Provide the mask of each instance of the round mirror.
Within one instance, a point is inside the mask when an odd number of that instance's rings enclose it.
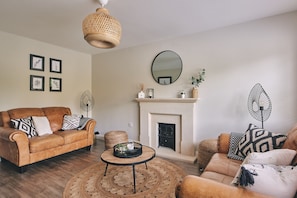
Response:
[[[173,51],[167,50],[159,53],[154,59],[152,63],[152,67],[151,69],[152,75],[155,81],[160,84],[163,85],[168,85],[174,82],[178,79],[181,74],[182,70],[182,61],[179,55]]]

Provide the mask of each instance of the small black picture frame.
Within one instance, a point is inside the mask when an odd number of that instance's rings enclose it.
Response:
[[[158,77],[158,83],[162,85],[168,85],[172,83],[172,77],[170,76],[161,76],[163,77]]]
[[[62,60],[51,58],[50,59],[50,72],[58,73],[62,73]]]
[[[44,71],[44,57],[42,56],[31,54],[30,55],[30,70],[33,70]]]
[[[44,76],[42,76],[30,75],[30,90],[33,91],[44,91]]]
[[[49,83],[50,91],[52,92],[61,92],[62,90],[62,79],[60,78],[56,78],[50,77],[49,80],[50,85]]]

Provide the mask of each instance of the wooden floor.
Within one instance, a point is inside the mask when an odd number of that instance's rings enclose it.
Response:
[[[33,164],[27,167],[27,171],[22,174],[18,173],[16,168],[9,163],[1,161],[0,166],[0,198],[19,198],[17,197],[26,198],[30,198],[34,197],[43,198],[47,198],[52,197],[57,198],[61,197],[65,186],[69,179],[76,174],[90,165],[100,160],[100,156],[104,149],[104,141],[96,139],[91,151],[83,149],[69,153]],[[184,169],[187,174],[198,175],[198,171],[197,164],[193,164],[179,161],[168,160]]]

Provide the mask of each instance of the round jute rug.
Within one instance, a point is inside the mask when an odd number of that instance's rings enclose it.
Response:
[[[152,198],[150,197],[159,198],[175,198],[175,186],[181,181],[185,175],[185,172],[179,167],[167,161],[157,157],[147,163],[148,169],[146,169],[145,164],[140,164],[135,166],[136,180],[136,194],[133,193],[133,183],[132,166],[117,166],[109,165],[106,176],[104,174],[106,164],[101,161],[95,164],[94,164],[77,174],[72,178],[68,182],[63,193],[64,198],[76,197],[74,198],[83,197],[122,198]]]

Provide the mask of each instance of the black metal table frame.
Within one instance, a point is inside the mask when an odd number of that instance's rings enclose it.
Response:
[[[136,182],[135,169],[135,165],[136,165],[140,164],[145,163],[146,169],[148,169],[147,164],[148,161],[152,160],[155,156],[155,155],[156,154],[152,155],[153,156],[149,158],[144,160],[133,163],[123,164],[119,163],[115,163],[107,161],[101,158],[102,161],[106,163],[106,167],[105,169],[104,176],[106,176],[106,174],[108,167],[109,164],[119,166],[132,166],[133,178],[133,184],[134,188],[133,192],[136,193]],[[125,158],[120,158],[123,159]]]

